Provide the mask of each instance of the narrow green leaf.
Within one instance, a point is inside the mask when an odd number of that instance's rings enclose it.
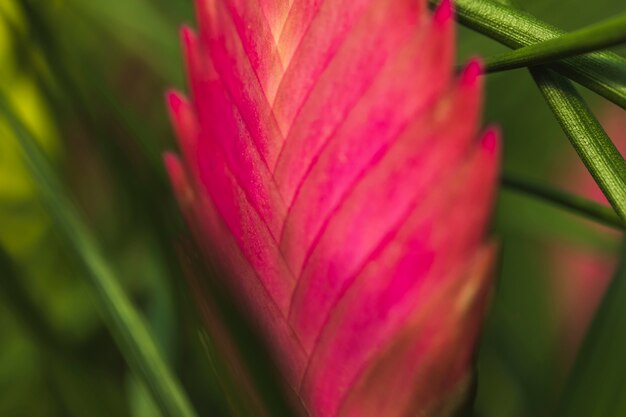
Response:
[[[502,177],[502,185],[507,188],[533,196],[555,204],[571,211],[579,215],[620,230],[625,230],[626,226],[613,210],[607,207],[585,198],[562,191],[544,184],[536,183],[505,173]]]
[[[568,80],[550,70],[535,68],[530,70],[538,86],[567,136],[583,162],[621,219],[626,223],[626,163],[623,158],[574,87]]]
[[[624,394],[626,390],[626,362],[623,357],[626,350],[626,245],[623,245],[621,263],[605,293],[603,301],[598,309],[579,352],[565,388],[556,416],[581,417],[616,417],[624,415]]]
[[[457,18],[461,24],[485,35],[511,48],[519,48],[562,36],[565,32],[530,15],[514,8],[488,0],[455,0]],[[614,53],[604,51],[600,51],[565,59],[550,65],[559,73],[575,81],[626,109],[626,59],[621,57]],[[432,7],[440,1],[436,0],[428,0]]]
[[[16,317],[36,350],[41,363],[39,370],[49,384],[51,393],[56,397],[58,410],[63,410],[61,415],[98,417],[119,416],[128,416],[124,409],[125,405],[115,393],[107,388],[116,381],[113,376],[103,374],[103,369],[90,361],[77,346],[67,343],[54,328],[39,305],[30,295],[24,285],[25,277],[5,249],[0,244],[0,300]]]
[[[556,61],[561,59],[611,47],[626,41],[626,13],[619,16],[555,38],[526,46],[510,52],[504,53],[486,60],[485,67],[485,72],[494,72],[544,64]]]
[[[84,270],[86,278],[94,289],[97,301],[109,328],[132,370],[144,379],[152,394],[166,416],[177,417],[195,417],[196,414],[177,380],[168,367],[143,320],[131,303],[117,281],[114,274],[85,225],[81,221],[77,208],[66,198],[62,185],[29,132],[12,111],[4,97],[0,95],[0,110],[5,116],[19,141],[26,161],[39,188],[41,198],[58,230],[74,250]]]

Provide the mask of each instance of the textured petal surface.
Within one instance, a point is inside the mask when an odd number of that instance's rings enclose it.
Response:
[[[454,35],[451,3],[445,0],[434,14],[427,13],[425,0],[196,0],[200,29],[198,37],[189,28],[182,31],[192,100],[172,91],[166,97],[183,158],[169,154],[164,158],[180,205],[201,246],[230,274],[228,283],[267,338],[286,379],[313,417],[434,415],[468,378],[474,346],[484,315],[494,248],[483,241],[496,181],[500,147],[497,131],[490,130],[477,140],[482,92],[479,61],[470,62],[461,76],[453,77]]]
[[[393,239],[407,214],[416,206],[423,207],[425,197],[433,195],[432,184],[448,172],[441,169],[442,164],[450,163],[454,168],[454,163],[461,158],[472,137],[477,115],[476,111],[467,111],[464,117],[454,124],[448,123],[449,117],[458,109],[455,105],[476,104],[479,92],[475,83],[451,94],[464,96],[452,105],[446,99],[441,102],[443,109],[437,106],[425,118],[419,118],[401,134],[391,148],[369,166],[362,178],[350,188],[350,194],[345,197],[342,204],[332,215],[324,230],[320,233],[315,247],[311,252],[298,282],[291,308],[290,316],[295,326],[301,333],[305,346],[309,348],[329,308],[335,300],[337,295],[341,294],[373,252]]]

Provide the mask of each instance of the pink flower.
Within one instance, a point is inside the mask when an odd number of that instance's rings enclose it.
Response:
[[[446,0],[431,17],[424,0],[196,0],[200,35],[186,28],[182,32],[192,96],[190,101],[175,92],[167,95],[184,162],[169,154],[165,161],[181,206],[198,238],[231,273],[230,284],[266,336],[287,381],[314,417],[432,415],[451,405],[449,399],[468,384],[472,357],[490,286],[489,273],[495,251],[483,238],[497,178],[499,138],[493,129],[476,140],[481,105],[480,64],[472,60],[458,79],[453,76],[454,40],[451,4]]]

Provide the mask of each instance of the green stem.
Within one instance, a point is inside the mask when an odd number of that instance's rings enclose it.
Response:
[[[530,71],[534,79],[564,131],[583,162],[621,219],[626,223],[626,163],[623,158],[574,87],[568,80],[549,70],[537,68]]]
[[[57,228],[69,245],[75,252],[84,270],[86,278],[95,291],[97,301],[107,324],[131,369],[144,379],[154,398],[166,416],[177,417],[196,417],[195,412],[176,378],[168,367],[154,341],[144,321],[133,306],[117,281],[112,269],[105,260],[96,242],[80,219],[77,208],[65,197],[65,193],[57,177],[29,132],[13,112],[4,97],[0,95],[0,108],[19,141],[26,161],[38,186],[42,200]]]
[[[511,48],[519,48],[562,36],[565,32],[538,19],[533,16],[511,7],[488,0],[455,0],[456,13],[458,21],[465,26],[483,34]],[[614,53],[604,51],[600,51],[565,59],[551,65],[559,73],[575,81],[626,109],[626,59],[621,57]],[[434,6],[440,1],[436,0],[429,0],[430,6]]]
[[[501,54],[486,60],[485,67],[485,72],[494,72],[544,64],[570,57],[614,46],[626,41],[626,13],[622,15],[555,38],[526,46],[513,51]]]
[[[626,226],[616,214],[614,211],[607,207],[582,197],[568,193],[550,186],[533,182],[505,173],[503,173],[501,182],[503,186],[515,191],[521,192],[557,205],[567,209],[579,215],[596,221],[608,226],[621,230],[626,230]]]

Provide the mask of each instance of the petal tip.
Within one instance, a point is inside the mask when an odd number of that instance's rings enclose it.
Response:
[[[451,0],[442,0],[438,7],[435,10],[433,18],[434,22],[438,25],[443,25],[447,23],[451,19],[453,15],[453,6]]]
[[[165,94],[166,102],[170,111],[172,115],[177,116],[180,112],[181,108],[186,102],[184,95],[180,92],[174,89],[169,89]]]
[[[497,126],[492,126],[487,129],[483,135],[481,139],[481,144],[482,148],[490,154],[494,154],[498,151],[500,138],[500,130]]]
[[[180,161],[178,156],[175,152],[171,151],[165,151],[162,156],[163,162],[165,166],[167,171],[171,173],[173,171],[177,170],[180,166]]]
[[[180,39],[181,39],[183,44],[186,48],[190,48],[190,45],[194,44],[196,39],[196,35],[195,30],[191,28],[191,26],[184,24],[180,27],[179,33]]]
[[[474,85],[479,76],[483,74],[483,63],[482,59],[478,58],[471,58],[465,66],[462,72],[461,79],[461,85]]]

